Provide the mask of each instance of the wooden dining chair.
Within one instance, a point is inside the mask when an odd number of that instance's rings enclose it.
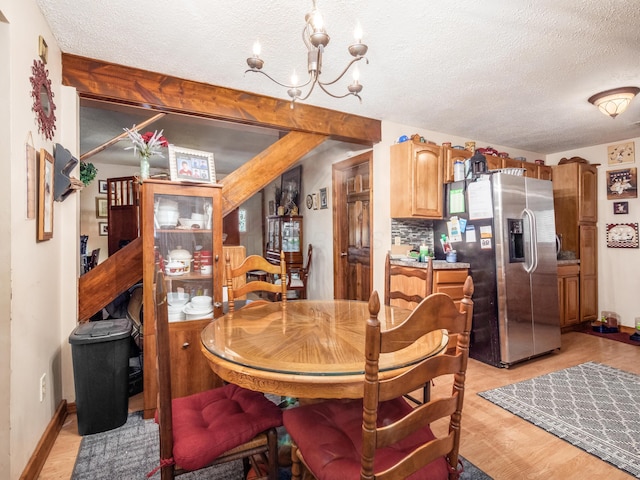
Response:
[[[157,405],[156,420],[159,425],[160,455],[160,465],[151,474],[160,469],[162,480],[171,480],[177,475],[221,463],[242,459],[245,465],[245,476],[248,470],[248,462],[257,471],[260,464],[267,465],[268,479],[276,480],[278,471],[277,436],[276,427],[282,425],[282,411],[261,393],[245,389],[233,384],[229,384],[189,396],[172,399],[171,386],[170,336],[168,320],[168,312],[163,272],[156,273],[155,296],[158,399]]]
[[[433,289],[433,259],[429,258],[426,268],[420,267],[411,267],[391,265],[390,260],[390,253],[387,252],[385,263],[385,305],[392,305],[391,301],[394,300],[394,306],[399,306],[403,308],[415,308],[424,298],[432,293]],[[422,387],[422,401],[411,394],[404,395],[406,398],[416,404],[420,404],[424,401],[429,401],[431,384],[428,382]]]
[[[311,244],[308,245],[306,264],[301,268],[289,269],[287,277],[287,291],[295,291],[299,292],[299,299],[307,299],[307,283],[312,261],[313,248]],[[281,281],[280,277],[274,283],[278,285]]]
[[[254,292],[265,292],[273,295],[276,300],[280,299],[282,302],[286,302],[286,284],[276,284],[261,278],[257,280],[247,281],[244,285],[234,288],[234,284],[233,279],[240,276],[246,278],[249,272],[261,271],[266,273],[266,278],[276,276],[280,278],[286,278],[287,273],[286,268],[286,263],[284,259],[284,252],[281,251],[280,258],[280,264],[272,264],[263,257],[258,255],[251,255],[246,257],[241,264],[236,267],[232,267],[230,257],[227,253],[225,267],[228,298],[228,311],[232,313],[235,309],[235,303],[238,298],[245,296],[249,293]],[[262,298],[258,300],[252,300],[245,305],[247,306],[255,306],[268,302]]]
[[[364,399],[345,402],[334,400],[311,404],[283,411],[284,425],[292,440],[292,480],[300,480],[302,465],[316,478],[329,479],[375,479],[384,480],[412,478],[445,479],[457,479],[460,472],[458,465],[461,421],[473,307],[472,299],[473,285],[471,277],[467,277],[464,287],[464,295],[459,311],[448,294],[434,293],[422,301],[401,324],[382,332],[377,316],[380,306],[377,292],[373,292],[369,301],[370,316],[366,329],[364,369]],[[427,332],[442,330],[458,334],[455,354],[444,353],[424,359],[400,373],[380,378],[378,361],[381,354],[391,354],[414,343]],[[414,408],[401,396],[434,379],[438,378],[451,384],[450,394],[442,394]],[[448,419],[448,433],[436,436],[429,425],[440,419]],[[447,428],[440,422],[441,431]]]

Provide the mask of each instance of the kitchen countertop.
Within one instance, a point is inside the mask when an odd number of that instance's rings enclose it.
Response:
[[[557,265],[560,266],[565,265],[569,265],[580,264],[580,260],[578,259],[572,259],[570,260],[557,260]]]
[[[456,269],[466,269],[470,268],[470,264],[462,262],[455,262],[451,263],[443,260],[433,260],[433,270]],[[421,262],[405,260],[400,260],[396,259],[394,260],[390,260],[390,264],[394,265],[410,267],[417,268],[427,268],[427,262]]]

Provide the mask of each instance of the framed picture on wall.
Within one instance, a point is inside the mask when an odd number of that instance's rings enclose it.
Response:
[[[628,202],[614,202],[613,205],[613,213],[616,214],[627,214],[629,213],[628,208]]]
[[[37,240],[42,241],[51,239],[53,235],[54,195],[54,157],[44,148],[40,150],[39,163],[38,192],[38,203]]]
[[[606,230],[607,248],[639,248],[638,233],[638,223],[618,223],[616,224],[606,224]]]
[[[614,165],[626,163],[635,163],[634,142],[629,142],[627,143],[612,145],[607,147],[608,151],[608,165]]]
[[[102,236],[108,236],[108,223],[106,222],[100,222],[98,223],[99,229],[99,235]]]
[[[637,197],[637,171],[635,167],[634,168],[630,168],[615,170],[609,170],[606,172],[607,186],[607,199],[612,200],[616,200]]]
[[[99,180],[98,183],[98,193],[101,194],[107,194],[107,180]]]
[[[327,188],[325,187],[326,188],[322,188],[319,190],[320,194],[320,209],[324,209],[328,208]]]
[[[294,206],[299,207],[299,201],[301,190],[301,174],[302,166],[298,166],[284,173],[281,177],[281,194],[280,205],[285,207],[285,214],[289,215]]]
[[[107,218],[108,216],[108,205],[107,198],[105,197],[96,197],[96,218]]]

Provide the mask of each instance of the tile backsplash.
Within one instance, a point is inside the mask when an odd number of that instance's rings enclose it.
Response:
[[[395,219],[391,218],[391,238],[393,243],[396,237],[400,237],[401,243],[410,245],[413,247],[417,247],[423,243],[430,247],[432,252],[434,248],[434,237],[433,222],[428,220],[410,219]]]

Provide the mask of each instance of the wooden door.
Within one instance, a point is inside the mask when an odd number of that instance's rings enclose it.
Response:
[[[138,238],[140,229],[139,210],[139,183],[136,177],[107,178],[108,210],[108,255],[111,256],[125,245]]]
[[[334,165],[333,170],[334,254],[334,298],[339,299],[368,300],[372,286],[371,250],[372,234],[372,160],[372,151]]]

